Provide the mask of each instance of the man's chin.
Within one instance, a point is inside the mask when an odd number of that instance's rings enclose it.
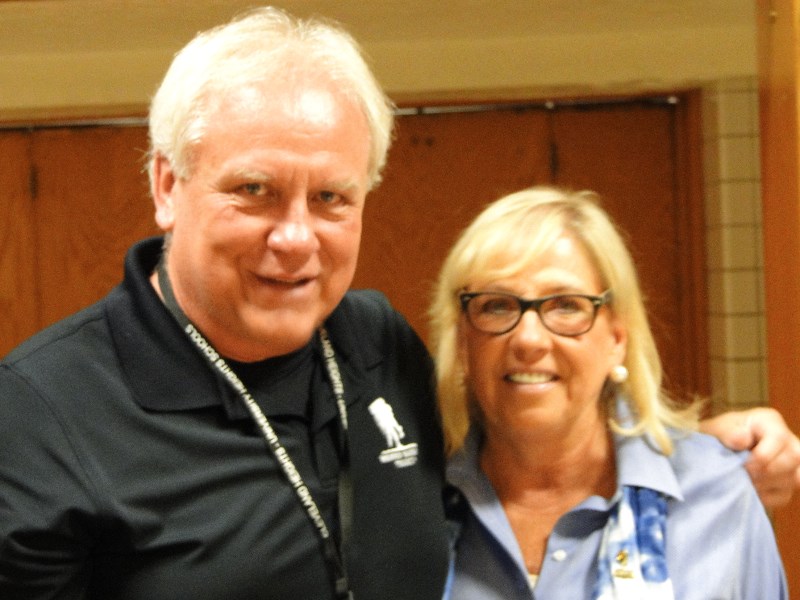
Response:
[[[251,336],[255,343],[263,347],[263,351],[275,356],[286,354],[299,350],[311,341],[319,326],[321,320],[309,318],[301,315],[290,315],[284,314],[271,317],[267,323],[263,323],[251,332]]]

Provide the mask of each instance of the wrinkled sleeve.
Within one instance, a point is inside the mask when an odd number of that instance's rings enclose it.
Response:
[[[772,525],[747,473],[742,467],[747,454],[730,452],[715,439],[702,435],[695,435],[677,446],[672,461],[678,471],[685,500],[672,506],[676,514],[672,528],[668,523],[667,540],[673,551],[669,558],[670,574],[676,586],[676,597],[711,598],[716,597],[743,600],[758,598],[781,600],[788,598],[786,579]]]
[[[0,597],[5,600],[50,598],[67,599],[84,598],[87,558],[92,550],[86,516],[92,512],[85,478],[76,455],[69,443],[63,424],[44,398],[20,375],[7,366],[0,366]]]
[[[740,572],[743,578],[741,598],[773,598],[777,600],[789,600],[788,587],[783,566],[771,524],[754,490],[750,500],[751,508],[742,520],[741,527],[745,528],[744,534],[745,542],[742,546],[743,550],[740,560]],[[729,521],[736,522],[737,518],[733,516]]]

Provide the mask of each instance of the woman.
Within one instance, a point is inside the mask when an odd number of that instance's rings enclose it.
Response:
[[[786,598],[785,579],[770,523],[742,464],[744,456],[728,451],[710,437],[696,433],[697,407],[681,407],[670,401],[661,387],[661,366],[648,322],[633,263],[622,239],[591,193],[571,193],[549,188],[533,188],[503,198],[486,209],[461,236],[442,267],[431,312],[440,404],[449,458],[448,480],[452,487],[449,508],[455,527],[454,558],[448,594],[456,600],[504,598],[685,599]]]

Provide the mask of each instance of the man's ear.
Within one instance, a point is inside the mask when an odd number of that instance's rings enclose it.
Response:
[[[151,191],[155,207],[155,219],[157,224],[164,232],[171,232],[175,223],[175,189],[178,179],[169,160],[162,155],[158,154],[154,157],[152,165]]]

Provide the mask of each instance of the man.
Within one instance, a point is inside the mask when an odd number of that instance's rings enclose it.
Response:
[[[441,446],[430,388],[430,363],[418,338],[378,294],[354,294],[343,300],[355,269],[365,195],[379,177],[391,136],[392,110],[348,35],[332,27],[295,22],[279,11],[266,9],[197,38],[176,58],[153,101],[151,113],[151,179],[157,222],[167,235],[164,257],[158,240],[137,245],[127,258],[125,282],[102,302],[27,343],[7,358],[0,377],[1,419],[0,598],[304,598],[358,597],[371,599],[440,598],[448,551],[441,502]],[[384,423],[387,413],[402,445],[388,446]],[[340,515],[337,496],[349,481],[350,508]],[[342,385],[348,433],[337,404],[337,386]],[[324,323],[332,345],[325,347],[316,331]],[[241,382],[256,406],[242,402]],[[345,565],[336,556],[345,541]],[[380,424],[372,413],[386,407]]]
[[[12,352],[0,367],[0,592],[2,598],[194,599],[303,598],[420,599],[441,597],[447,566],[447,543],[441,499],[442,450],[432,394],[430,360],[420,340],[377,292],[346,293],[355,269],[365,195],[379,180],[391,136],[392,109],[348,35],[335,27],[295,19],[267,7],[197,37],[174,60],[151,106],[151,185],[157,221],[167,237],[134,246],[127,257],[125,280],[102,301],[39,334]],[[795,459],[790,453],[770,451],[761,469]],[[791,438],[783,425],[771,440]]]

